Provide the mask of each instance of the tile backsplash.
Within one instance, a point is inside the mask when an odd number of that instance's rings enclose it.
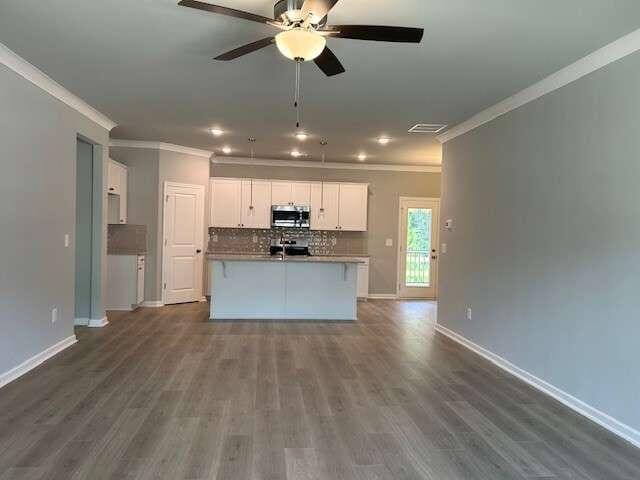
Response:
[[[119,224],[109,224],[107,230],[107,254],[138,254],[147,252],[147,229],[146,225]]]
[[[302,231],[298,229],[235,229],[209,228],[209,238],[208,251],[218,253],[268,253],[271,240],[278,240],[282,237],[286,240],[303,239],[308,240],[311,255],[367,255],[367,244],[366,233],[360,232],[314,231]]]

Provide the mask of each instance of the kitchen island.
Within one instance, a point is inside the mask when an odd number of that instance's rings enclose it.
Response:
[[[210,318],[216,320],[236,320],[240,319],[255,320],[336,320],[353,321],[357,319],[357,265],[362,262],[359,258],[336,256],[282,256],[218,254],[207,254],[210,265],[211,304]]]

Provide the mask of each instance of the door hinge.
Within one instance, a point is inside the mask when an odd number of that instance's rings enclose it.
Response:
[[[163,285],[163,289],[167,290],[166,289],[167,285],[165,282]]]
[[[166,195],[165,198],[165,202],[169,203],[168,202],[169,200],[169,195]]]
[[[164,246],[167,246],[168,242],[168,241],[165,237],[164,242]]]

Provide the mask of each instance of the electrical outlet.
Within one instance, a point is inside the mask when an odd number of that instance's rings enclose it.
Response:
[[[472,320],[472,308],[468,307],[466,310],[466,316],[467,320]]]
[[[218,241],[218,235],[212,235],[211,238],[212,242],[217,243]]]
[[[252,238],[252,240],[254,244],[258,243],[258,236],[254,234]]]
[[[57,307],[53,307],[51,311],[51,323],[56,323],[58,316],[58,309]]]
[[[448,244],[446,243],[442,243],[441,246],[441,252],[442,254],[446,254],[448,249]]]
[[[393,239],[389,238],[387,238],[385,242],[385,246],[388,247],[392,247],[393,245]]]

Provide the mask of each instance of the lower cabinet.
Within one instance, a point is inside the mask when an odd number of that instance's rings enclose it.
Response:
[[[368,298],[369,294],[369,282],[370,260],[369,256],[357,259],[364,263],[358,264],[357,279],[357,295],[359,299],[364,299]]]
[[[107,255],[107,298],[105,310],[113,310],[130,311],[141,305],[144,301],[145,259],[145,255]]]

